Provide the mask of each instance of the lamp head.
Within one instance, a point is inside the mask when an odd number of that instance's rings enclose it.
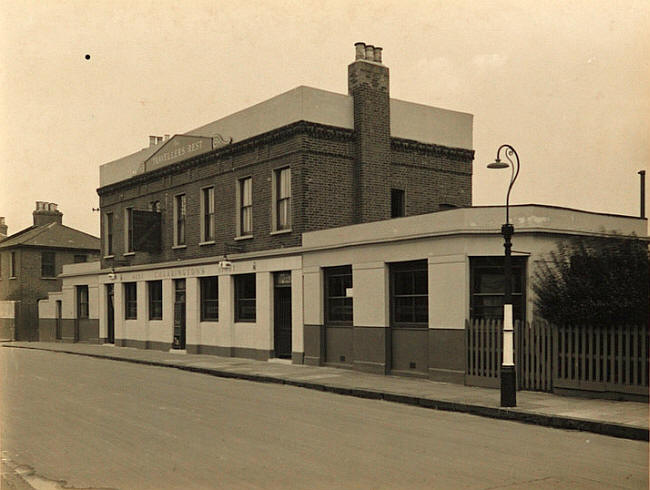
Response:
[[[495,161],[487,165],[487,168],[492,169],[502,169],[507,168],[510,166],[505,162],[503,162],[497,157]]]

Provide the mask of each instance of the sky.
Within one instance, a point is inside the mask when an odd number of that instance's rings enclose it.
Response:
[[[0,20],[0,216],[5,216],[11,234],[31,225],[35,200],[58,203],[66,225],[99,236],[98,196],[99,166],[148,146],[148,135],[180,134],[301,85],[347,94],[347,65],[354,60],[354,43],[359,41],[383,47],[383,63],[389,67],[391,97],[474,114],[473,205],[504,204],[510,173],[486,169],[501,144],[511,144],[520,156],[521,172],[510,197],[513,204],[535,203],[638,216],[640,207],[638,170],[648,169],[650,157],[650,3],[646,0],[545,0],[362,0],[171,1],[167,0],[59,1],[53,2],[4,0]]]

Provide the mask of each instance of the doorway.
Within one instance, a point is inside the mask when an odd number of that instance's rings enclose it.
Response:
[[[106,284],[107,310],[107,326],[106,343],[113,344],[115,343],[114,326],[114,284]]]
[[[185,279],[176,279],[174,282],[174,315],[173,338],[172,349],[184,350],[186,347],[186,283]]]
[[[57,299],[56,303],[56,315],[55,336],[55,340],[62,340],[62,326],[61,328],[62,320],[62,301]]]
[[[279,358],[290,359],[292,351],[292,324],[291,291],[291,271],[274,272],[274,345],[275,357]]]

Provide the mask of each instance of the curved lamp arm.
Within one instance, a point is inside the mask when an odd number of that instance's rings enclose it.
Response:
[[[516,151],[511,145],[507,144],[503,144],[498,148],[497,153],[496,162],[500,162],[500,154],[502,150],[505,150],[504,154],[506,159],[510,162],[511,172],[511,178],[507,193],[506,204],[506,224],[509,224],[509,199],[512,188],[518,176],[520,167],[519,159],[518,155]],[[516,163],[516,170],[515,167],[515,161]],[[514,156],[514,162],[512,157]]]

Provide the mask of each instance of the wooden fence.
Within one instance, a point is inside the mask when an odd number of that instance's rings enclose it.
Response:
[[[515,322],[514,339],[514,355],[518,389],[552,392],[556,389],[565,389],[632,394],[648,396],[648,327],[631,326],[606,328],[586,326],[568,327],[557,327],[541,321],[531,323]],[[466,322],[466,384],[491,387],[499,387],[499,371],[502,355],[502,320],[473,320]]]

